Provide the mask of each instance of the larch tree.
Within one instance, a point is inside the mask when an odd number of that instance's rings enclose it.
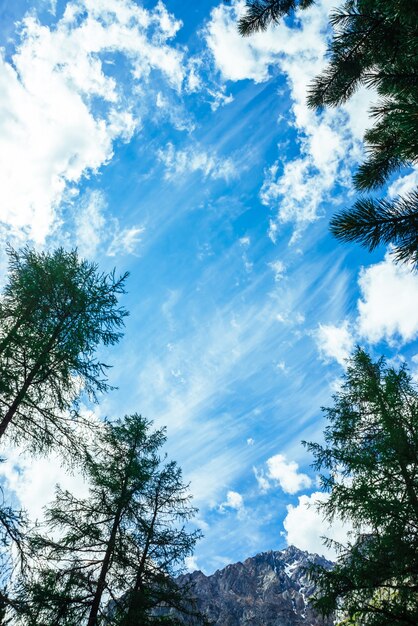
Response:
[[[175,463],[160,464],[159,450],[166,440],[164,430],[150,431],[150,423],[136,413],[114,423],[105,422],[102,434],[89,454],[85,470],[90,494],[84,499],[57,488],[56,500],[46,509],[46,532],[32,537],[33,559],[38,565],[28,578],[23,578],[18,599],[18,612],[11,606],[10,611],[16,615],[16,623],[28,626],[48,626],[52,624],[97,626],[107,624],[139,624],[158,623],[159,617],[152,617],[152,609],[162,605],[180,608],[185,602],[184,593],[177,588],[171,577],[192,551],[200,532],[187,530],[183,524],[196,512],[191,505],[187,486],[182,483],[181,472]]]
[[[334,406],[324,410],[329,422],[325,432],[325,444],[307,443],[315,458],[314,468],[321,473],[322,488],[329,493],[329,499],[318,506],[328,522],[336,518],[349,521],[355,529],[347,546],[331,542],[337,549],[338,557],[333,570],[326,570],[319,566],[312,568],[312,574],[319,588],[315,606],[325,615],[340,614],[345,623],[366,626],[411,626],[418,623],[418,390],[404,366],[398,371],[388,366],[383,358],[374,363],[362,349],[358,349],[349,361],[341,391],[334,396]]]
[[[117,278],[114,273],[101,274],[95,264],[79,259],[76,251],[68,252],[60,248],[50,253],[37,252],[28,248],[19,251],[9,248],[9,271],[7,283],[0,298],[0,439],[7,435],[9,441],[26,446],[34,451],[46,451],[53,448],[77,445],[77,438],[73,432],[74,419],[77,415],[77,401],[81,393],[86,393],[95,401],[97,393],[108,390],[106,372],[107,366],[96,358],[97,347],[112,345],[119,341],[126,311],[118,305],[118,296],[124,292],[124,284],[127,274]]]
[[[107,366],[96,358],[96,350],[103,345],[111,345],[119,342],[126,312],[118,303],[119,296],[123,293],[126,274],[118,279],[114,274],[101,274],[95,264],[79,259],[76,251],[67,252],[60,248],[52,252],[37,252],[27,247],[21,250],[8,247],[9,269],[7,281],[0,297],[0,436],[3,446],[13,443],[22,446],[33,453],[53,451],[61,453],[72,463],[76,454],[80,456],[84,443],[79,426],[93,426],[90,422],[81,418],[77,402],[83,393],[95,400],[98,393],[109,389],[106,374]],[[25,534],[27,530],[24,512],[14,510],[8,501],[7,495],[2,489],[0,507],[0,601],[6,604],[9,600],[8,588],[12,572],[25,563]]]
[[[202,623],[202,618],[194,608],[188,589],[184,586],[180,589],[174,579],[185,556],[192,554],[195,543],[200,536],[199,532],[188,533],[184,525],[197,511],[190,507],[190,496],[187,485],[182,482],[182,472],[175,462],[169,462],[162,467],[148,484],[144,493],[145,499],[144,514],[138,526],[136,557],[133,553],[127,561],[124,573],[127,579],[129,590],[115,605],[115,624],[126,626],[137,624],[145,626],[169,622],[175,624],[179,623],[178,617],[183,614],[195,617],[197,625]]]

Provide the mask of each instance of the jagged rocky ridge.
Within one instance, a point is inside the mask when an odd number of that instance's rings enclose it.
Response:
[[[311,555],[292,546],[282,551],[269,551],[228,566],[208,576],[199,571],[179,577],[179,585],[192,583],[198,608],[214,626],[331,626],[333,619],[323,620],[310,606],[308,600],[315,590],[304,571],[307,564],[312,561],[331,568],[333,563],[317,555]],[[184,620],[185,625],[199,624],[195,619]]]

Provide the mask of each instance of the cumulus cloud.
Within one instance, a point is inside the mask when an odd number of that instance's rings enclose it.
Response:
[[[406,175],[401,176],[396,179],[389,187],[388,191],[388,195],[391,199],[399,195],[404,195],[414,190],[418,185],[418,168],[415,168],[413,171]]]
[[[336,519],[331,525],[324,520],[320,512],[317,511],[316,505],[327,500],[328,495],[322,492],[314,492],[310,496],[306,495],[299,496],[297,506],[289,504],[287,507],[287,514],[283,522],[285,530],[285,535],[288,545],[294,545],[301,549],[314,553],[321,554],[330,559],[335,559],[336,555],[335,550],[324,545],[322,537],[326,537],[338,542],[343,543],[347,542],[348,533],[353,530],[351,526]]]
[[[238,511],[236,512],[241,512],[244,508],[244,501],[242,495],[239,493],[231,490],[227,492],[226,502],[225,500],[220,506],[219,509],[222,513],[227,509],[232,509]]]
[[[316,342],[321,357],[325,360],[335,359],[342,367],[352,352],[356,343],[361,344],[365,342],[373,345],[383,341],[399,346],[415,340],[418,336],[418,277],[408,265],[394,263],[389,251],[383,261],[362,268],[359,274],[358,283],[360,294],[357,304],[357,314],[337,325],[331,324],[320,324],[312,334]]]
[[[8,451],[7,460],[0,465],[0,473],[8,488],[13,492],[27,512],[31,521],[43,519],[43,508],[54,498],[55,488],[57,484],[81,497],[88,496],[88,487],[81,475],[76,472],[71,474],[62,466],[62,462],[57,456],[51,455],[50,457],[33,459],[20,454],[17,449]]]
[[[346,320],[339,326],[331,324],[327,325],[320,324],[314,334],[320,353],[325,360],[334,359],[341,365],[344,366],[346,360],[350,355],[353,350],[355,342],[347,320]]]
[[[349,107],[317,113],[307,108],[306,99],[308,85],[325,65],[326,40],[329,10],[334,6],[332,0],[322,0],[301,15],[300,27],[288,26],[283,22],[249,38],[241,38],[237,31],[237,20],[244,10],[245,2],[237,2],[232,6],[220,5],[213,10],[206,30],[206,40],[215,62],[224,80],[236,80],[250,79],[256,82],[267,81],[274,65],[286,76],[292,101],[293,125],[299,136],[300,155],[290,161],[279,157],[267,170],[260,196],[263,203],[277,210],[277,217],[270,225],[270,236],[274,242],[280,223],[293,222],[296,226],[293,240],[297,239],[304,225],[319,218],[321,203],[332,198],[332,191],[336,184],[350,188],[351,181],[349,168],[360,156],[361,139],[366,121],[366,115],[357,116],[350,101]],[[370,93],[363,90],[355,98],[355,110],[365,111],[370,100]]]
[[[384,339],[391,342],[398,340],[405,343],[414,339],[418,336],[418,276],[406,265],[394,264],[388,254],[383,261],[362,269],[359,278],[359,286],[362,293],[358,303],[358,334],[372,344]]]
[[[185,566],[187,571],[191,573],[197,570],[199,570],[199,568],[196,556],[187,556],[185,559]]]
[[[148,12],[131,0],[73,0],[67,3],[63,16],[52,26],[42,25],[33,13],[26,16],[20,26],[20,41],[10,63],[2,54],[0,61],[0,181],[2,192],[2,221],[10,235],[24,234],[39,243],[43,242],[55,223],[60,203],[76,194],[80,180],[95,173],[112,158],[114,141],[128,141],[141,123],[134,110],[139,97],[138,86],[147,81],[153,72],[158,72],[169,89],[179,91],[185,79],[184,53],[171,42],[181,24],[169,14],[161,2]],[[109,75],[107,69],[115,54],[122,54],[127,62],[129,81],[119,80]]]
[[[220,158],[216,153],[210,153],[195,146],[177,150],[170,141],[165,148],[158,151],[158,158],[164,165],[166,169],[165,177],[168,179],[176,179],[180,176],[198,171],[202,173],[205,178],[220,179],[229,180],[237,175],[237,170],[233,162],[230,158],[224,159]]]
[[[304,488],[310,487],[312,483],[311,478],[306,474],[299,472],[299,465],[294,461],[287,461],[286,456],[282,454],[278,454],[269,458],[266,462],[267,470],[259,469],[255,467],[253,469],[259,488],[262,493],[266,493],[272,486],[272,481],[278,484],[285,493],[293,494]]]
[[[268,470],[267,474],[269,478],[278,482],[283,491],[290,494],[294,494],[302,489],[310,486],[312,482],[310,478],[305,474],[299,472],[299,465],[294,461],[287,461],[285,455],[279,454],[272,457],[267,460],[267,466]]]

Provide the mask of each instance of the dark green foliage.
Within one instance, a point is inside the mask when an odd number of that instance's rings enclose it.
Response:
[[[393,244],[395,248],[393,254],[396,261],[407,261],[418,266],[418,192],[414,191],[402,198],[398,198],[392,201],[367,198],[357,200],[352,209],[344,210],[334,216],[330,222],[331,232],[338,238],[347,241],[357,241],[372,251],[380,244]]]
[[[324,73],[314,80],[308,95],[308,104],[315,108],[323,106],[336,106],[346,101],[362,85],[376,90],[379,100],[370,113],[374,126],[365,133],[365,141],[368,157],[354,178],[356,188],[361,191],[372,190],[384,184],[390,175],[401,168],[418,162],[418,4],[399,0],[347,0],[340,9],[334,10],[330,17],[330,22],[334,30],[333,37],[329,50],[329,63]]]
[[[154,609],[163,607],[174,609],[174,614],[191,614],[199,617],[190,600],[188,591],[185,586],[180,590],[174,580],[178,567],[183,561],[185,556],[191,554],[195,543],[200,536],[199,532],[188,533],[183,525],[197,510],[190,508],[190,497],[187,486],[182,483],[181,469],[174,462],[170,462],[157,472],[145,490],[144,514],[139,525],[137,538],[139,542],[135,565],[126,563],[127,571],[131,567],[132,577],[129,591],[115,606],[115,624],[126,626],[133,624],[157,624],[161,623],[178,624],[179,620],[175,617],[161,616],[156,615]],[[201,624],[200,618],[195,622]]]
[[[370,109],[370,116],[373,126],[365,132],[366,159],[354,176],[355,187],[360,192],[376,190],[388,182],[389,177],[401,169],[418,164],[418,3],[407,0],[348,0],[330,14],[330,24],[334,32],[328,50],[329,62],[323,73],[313,81],[308,94],[308,104],[312,107],[337,106],[347,101],[359,87],[373,88],[377,94],[377,103]],[[247,1],[247,14],[240,22],[239,27],[241,34],[250,34],[258,30],[264,30],[271,22],[275,23],[296,9],[299,4],[294,1],[280,2],[264,1]],[[361,210],[362,221],[357,230],[353,225],[360,207],[369,204],[379,205],[379,200],[362,200],[332,219],[332,231],[341,241],[357,241],[369,247],[369,240],[364,235],[367,210]],[[373,231],[374,245],[391,243],[394,247],[394,258],[398,261],[410,261],[416,265],[417,261],[415,251],[418,246],[418,233],[415,220],[410,220],[406,246],[400,241],[396,230],[392,239],[388,229],[376,230],[372,222],[367,229]],[[406,206],[411,196],[396,199],[394,204]],[[411,217],[416,211],[416,205],[412,204],[406,211]],[[301,3],[299,8],[306,8],[306,3]]]
[[[405,106],[409,95],[416,97],[417,81],[417,48],[418,10],[416,4],[403,0],[347,0],[340,8],[334,9],[330,15],[330,24],[333,29],[333,36],[329,49],[329,63],[324,73],[314,80],[308,96],[308,102],[312,107],[335,106],[347,101],[360,85],[375,88],[381,96],[385,94],[403,96]]]
[[[118,306],[118,296],[124,292],[125,275],[120,278],[99,273],[96,265],[79,259],[76,251],[69,252],[59,249],[51,253],[38,253],[28,248],[18,251],[9,248],[9,277],[0,302],[0,438],[6,433],[14,443],[25,444],[35,451],[43,451],[55,447],[73,446],[77,441],[72,432],[79,394],[85,392],[95,401],[97,392],[104,392],[109,388],[106,379],[106,365],[96,359],[95,352],[100,345],[112,345],[119,341],[126,311]]]
[[[153,608],[164,604],[180,608],[186,600],[171,578],[193,548],[200,533],[187,531],[183,524],[196,512],[191,506],[187,487],[182,482],[180,469],[173,462],[161,465],[158,453],[165,440],[164,430],[150,431],[150,423],[136,414],[113,423],[105,423],[102,434],[86,461],[86,474],[89,484],[89,497],[81,498],[58,488],[56,499],[46,512],[48,536],[38,535],[32,538],[33,554],[40,565],[30,579],[23,579],[21,594],[26,613],[22,623],[28,626],[53,624],[97,626],[107,624],[131,625],[158,623],[151,621]]]
[[[269,24],[279,22],[281,18],[294,12],[297,8],[304,9],[315,3],[314,0],[247,0],[246,5],[247,13],[239,20],[238,28],[241,35],[246,36],[250,36],[256,32],[266,30]]]
[[[329,494],[329,500],[319,505],[324,516],[331,521],[337,516],[352,523],[354,527],[353,540],[346,546],[336,545],[339,557],[333,570],[328,571],[320,567],[312,567],[312,574],[321,590],[314,604],[325,616],[340,608],[348,618],[347,623],[375,626],[406,626],[418,623],[418,393],[405,367],[397,371],[386,364],[383,358],[374,364],[364,351],[358,348],[349,362],[342,390],[334,396],[334,406],[325,410],[329,423],[325,431],[325,445],[307,444],[315,459],[314,468],[322,473],[322,486]]]

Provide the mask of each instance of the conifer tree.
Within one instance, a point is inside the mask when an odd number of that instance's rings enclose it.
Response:
[[[150,432],[150,422],[135,414],[113,423],[105,423],[102,435],[88,456],[85,470],[90,492],[87,498],[81,498],[58,488],[55,501],[46,509],[47,537],[40,534],[31,539],[35,557],[40,565],[29,580],[24,578],[19,595],[23,612],[17,623],[27,626],[49,626],[53,624],[96,626],[107,624],[141,624],[154,623],[150,610],[162,604],[179,608],[185,603],[184,595],[170,578],[187,555],[191,553],[200,533],[186,531],[183,523],[194,514],[187,488],[182,482],[180,469],[173,463],[161,464],[158,451],[165,441],[164,429]]]
[[[179,623],[175,616],[183,613],[196,616],[196,623],[201,623],[199,614],[194,610],[185,586],[180,590],[174,580],[179,565],[185,556],[192,553],[195,542],[200,535],[198,532],[190,533],[184,527],[184,523],[195,513],[195,509],[190,508],[190,498],[187,485],[183,485],[181,469],[173,462],[169,462],[159,470],[148,484],[145,493],[144,512],[138,532],[138,549],[135,563],[127,563],[125,573],[130,576],[129,591],[115,605],[115,625],[128,626],[135,624],[148,625],[168,622],[169,618],[164,610],[162,618],[154,614],[152,610],[162,606],[172,609],[170,619],[173,624]]]
[[[406,167],[418,164],[418,3],[405,0],[347,0],[330,14],[330,24],[333,29],[333,36],[328,50],[329,62],[324,72],[312,82],[308,95],[308,104],[312,107],[337,106],[348,100],[359,87],[373,88],[378,94],[377,103],[369,110],[373,126],[365,132],[366,159],[354,176],[355,188],[361,192],[373,192],[387,183],[391,175]],[[393,244],[395,261],[406,261],[418,266],[418,211],[417,192],[413,189],[410,194],[399,197],[391,201],[369,197],[359,199],[352,209],[345,209],[331,219],[331,231],[341,241],[356,241],[371,249],[380,244]],[[247,0],[247,12],[239,23],[239,30],[244,36],[267,28],[268,24],[275,23],[298,8],[304,9],[312,3],[293,0]]]
[[[126,311],[118,305],[118,296],[123,293],[126,274],[117,279],[113,273],[108,275],[100,273],[95,264],[79,259],[76,251],[67,252],[60,248],[51,253],[39,253],[27,248],[19,251],[9,248],[9,276],[0,301],[0,439],[7,433],[9,440],[27,446],[36,452],[69,445],[71,450],[78,440],[73,435],[73,424],[80,392],[87,393],[93,401],[98,393],[109,389],[106,377],[106,365],[97,359],[95,353],[100,345],[112,345],[119,341]]]
[[[308,447],[315,457],[314,468],[322,473],[322,486],[329,494],[329,499],[318,506],[326,519],[332,522],[335,517],[351,522],[354,528],[353,536],[347,546],[328,541],[337,548],[338,558],[333,570],[326,570],[319,566],[312,568],[312,574],[320,590],[314,605],[326,616],[337,610],[346,618],[346,623],[364,626],[406,626],[418,623],[418,392],[404,365],[398,371],[388,366],[383,358],[374,363],[364,351],[358,348],[349,363],[341,391],[334,396],[334,406],[324,410],[329,422],[325,432],[325,445],[310,443]]]

